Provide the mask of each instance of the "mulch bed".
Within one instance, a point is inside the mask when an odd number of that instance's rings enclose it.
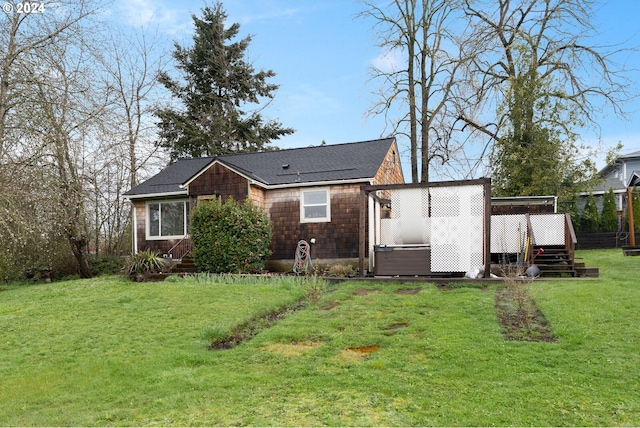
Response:
[[[505,340],[512,341],[547,342],[554,342],[555,338],[552,333],[549,325],[544,315],[540,310],[533,299],[527,293],[523,295],[521,290],[517,291],[510,287],[506,287],[496,291],[495,303],[498,319],[502,327],[503,336]]]

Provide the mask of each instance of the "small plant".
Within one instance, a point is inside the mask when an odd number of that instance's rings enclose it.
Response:
[[[520,275],[520,269],[510,269],[504,274],[505,287],[496,291],[496,307],[505,338],[509,340],[538,341],[553,341],[553,335],[549,329],[546,320],[530,294],[530,285],[534,279]]]
[[[318,299],[325,289],[327,284],[327,283],[321,276],[315,275],[311,275],[306,277],[305,277],[304,281],[306,285],[307,291],[307,295],[309,299],[312,303],[316,303]]]
[[[355,276],[356,272],[355,268],[350,264],[333,264],[328,269],[328,275],[336,277],[351,277]]]
[[[137,282],[141,282],[148,278],[149,274],[162,272],[165,266],[165,261],[157,252],[150,250],[143,250],[145,251],[140,251],[126,260],[123,270],[125,276]]]

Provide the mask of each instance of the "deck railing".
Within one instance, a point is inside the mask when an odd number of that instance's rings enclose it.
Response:
[[[167,253],[170,258],[174,259],[181,259],[192,250],[192,242],[189,235],[186,235],[178,241]]]
[[[574,260],[575,250],[577,239],[576,235],[571,218],[570,214],[566,212],[565,217],[565,244],[567,251],[570,255],[572,260]]]

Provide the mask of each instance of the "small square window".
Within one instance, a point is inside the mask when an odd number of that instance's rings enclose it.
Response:
[[[300,220],[302,223],[309,222],[330,222],[330,195],[329,188],[313,188],[311,189],[301,189],[300,200]]]

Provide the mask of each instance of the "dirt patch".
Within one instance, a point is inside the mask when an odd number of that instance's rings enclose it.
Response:
[[[357,296],[362,296],[370,294],[375,292],[375,290],[362,289],[358,289],[354,294]]]
[[[398,329],[405,328],[408,326],[408,322],[402,322],[398,323],[392,324],[385,329],[387,330],[394,330]]]
[[[379,349],[379,345],[375,344],[376,345],[372,345],[357,347],[350,347],[346,349],[349,351],[354,352],[366,355],[368,355],[378,350]]]
[[[513,286],[513,284],[496,291],[495,303],[498,319],[501,325],[504,339],[511,341],[554,342],[555,340],[545,317],[529,294],[525,284]]]
[[[413,295],[418,294],[421,290],[421,288],[416,288],[414,289],[400,289],[396,291],[396,294],[401,295]]]
[[[333,301],[328,304],[323,306],[318,309],[320,310],[327,311],[339,306],[339,302],[335,301]]]
[[[307,341],[302,342],[292,341],[291,343],[279,344],[275,343],[264,346],[263,349],[276,354],[288,357],[299,357],[306,353],[315,349],[319,348],[322,344],[321,342]]]
[[[231,330],[227,336],[212,341],[208,348],[210,350],[220,350],[231,349],[252,338],[261,331],[269,328],[279,321],[285,318],[292,313],[306,307],[308,302],[304,297],[294,304],[278,309],[261,316],[255,317],[237,326]]]

